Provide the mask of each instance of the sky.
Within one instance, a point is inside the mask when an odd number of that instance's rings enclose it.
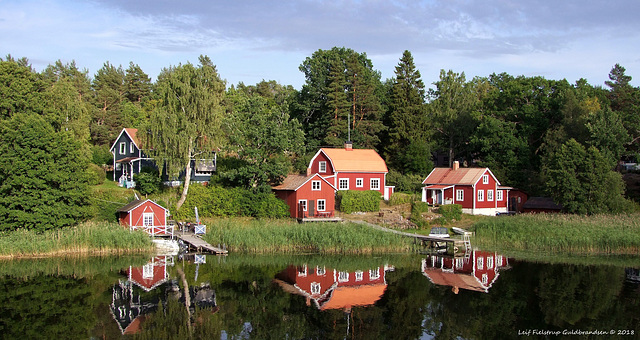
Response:
[[[541,76],[548,79],[567,79],[571,84],[582,77],[595,86],[604,84],[612,67],[617,63],[626,68],[626,74],[633,77],[632,86],[640,84],[640,0],[563,0],[551,1],[529,0],[424,0],[333,0],[255,0],[251,1],[189,0],[0,0],[0,59],[10,55],[15,58],[26,57],[38,72],[60,59],[63,63],[74,61],[79,68],[86,69],[91,77],[107,62],[127,68],[130,62],[138,65],[154,80],[163,68],[190,62],[197,65],[199,55],[209,55],[227,85],[242,83],[249,85],[265,80],[271,80],[300,89],[305,82],[304,74],[298,69],[301,63],[319,49],[328,50],[335,46],[350,48],[359,53],[365,53],[384,80],[392,77],[403,51],[409,49],[428,89],[437,80],[441,69],[464,73],[467,79],[505,72],[514,76]]]

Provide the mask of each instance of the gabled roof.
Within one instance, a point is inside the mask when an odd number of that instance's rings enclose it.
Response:
[[[379,154],[374,149],[355,149],[347,150],[343,148],[321,148],[312,160],[316,158],[319,153],[324,153],[330,161],[335,172],[369,172],[384,173],[389,172],[385,162]]]
[[[169,210],[165,208],[154,202],[149,199],[145,199],[147,200],[134,200],[117,210],[117,212],[129,212],[142,205],[148,201],[161,208],[166,211]]]
[[[465,185],[474,185],[480,180],[483,174],[488,171],[489,173],[494,179],[499,186],[499,182],[488,168],[459,168],[454,170],[453,168],[434,168],[432,171],[422,183],[428,185],[432,184]]]
[[[329,182],[317,174],[313,174],[308,176],[303,175],[299,175],[293,174],[294,175],[289,175],[285,178],[281,184],[272,188],[274,190],[290,190],[295,191],[297,190],[309,181],[316,177],[321,180],[328,184],[329,186],[335,190],[335,187]]]
[[[138,129],[130,128],[124,128],[115,140],[110,149],[110,151],[114,149],[118,140],[119,140],[123,133],[126,133],[129,137],[134,143],[139,150],[140,148],[140,143],[138,138],[137,137],[137,133]]]

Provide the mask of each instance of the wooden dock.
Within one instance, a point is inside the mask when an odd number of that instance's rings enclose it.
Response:
[[[181,233],[177,233],[176,236],[178,238],[188,245],[190,249],[193,249],[198,252],[207,252],[218,255],[228,255],[228,250],[213,246],[203,240],[198,236],[191,232],[183,232]]]

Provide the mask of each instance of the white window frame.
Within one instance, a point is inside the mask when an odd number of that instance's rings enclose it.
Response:
[[[142,269],[143,275],[143,279],[152,279],[154,275],[154,264],[152,263],[148,263],[143,266],[143,271]]]
[[[145,212],[144,214],[143,212],[143,226],[147,227],[148,226],[154,226],[154,214],[153,212],[149,213]],[[150,225],[149,223],[150,221]]]
[[[377,269],[373,269],[369,270],[369,279],[372,280],[376,280],[380,278],[380,268],[375,268]]]
[[[503,199],[503,190],[497,190],[496,195],[496,200],[498,201],[502,201]]]
[[[326,269],[325,267],[321,267],[317,266],[316,269],[316,275],[320,276],[324,276],[326,273]]]
[[[327,171],[327,162],[325,161],[319,161],[319,172],[322,173],[326,173]]]
[[[478,190],[477,193],[477,201],[480,202],[484,202],[484,190]]]
[[[378,178],[371,178],[370,181],[370,190],[380,190],[380,179]],[[374,184],[375,182],[375,186]]]
[[[501,266],[503,261],[503,256],[501,255],[497,255],[496,259],[495,263],[496,261],[496,266]]]
[[[341,271],[339,272],[338,273],[338,282],[348,282],[349,280],[349,273],[347,272]]]
[[[462,189],[456,189],[456,201],[461,202],[459,201],[464,201],[464,190]]]
[[[339,186],[339,190],[349,190],[349,179],[347,178],[340,178],[338,181]],[[346,187],[342,184],[345,183],[346,183]]]
[[[493,195],[494,191],[492,190],[487,190],[487,201],[493,201]]]
[[[126,153],[126,142],[120,142],[119,147],[119,154],[121,155],[125,155]]]
[[[482,257],[478,257],[476,260],[476,269],[481,270],[485,269],[484,268],[484,258]]]
[[[481,278],[482,284],[486,286],[488,283],[488,276],[485,272],[484,274],[482,274]]]
[[[494,258],[492,256],[488,256],[490,257],[487,257],[487,269],[493,269],[494,267]]]
[[[313,180],[311,184],[312,184],[312,191],[320,191],[321,189],[321,181],[319,180]]]
[[[307,269],[308,271],[307,265],[301,266],[303,267],[298,268],[297,276],[300,277],[306,277],[307,275]]]
[[[484,176],[483,174],[482,180],[483,184],[489,184],[489,176],[490,175],[486,174]]]
[[[355,281],[362,281],[363,279],[363,271],[358,270],[358,271],[355,272]]]
[[[134,148],[135,144],[132,142],[130,142],[129,145],[129,151],[132,155],[134,152]]]
[[[321,290],[321,284],[317,282],[312,282],[310,288],[311,294],[320,294]]]
[[[326,209],[326,200],[324,199],[321,199],[317,200],[317,207],[316,205],[317,211],[325,211]]]
[[[363,178],[356,178],[356,188],[362,188],[364,184],[363,185],[364,181]]]
[[[305,212],[307,211],[307,200],[302,199],[298,201],[298,206],[301,206],[302,205],[304,213]]]

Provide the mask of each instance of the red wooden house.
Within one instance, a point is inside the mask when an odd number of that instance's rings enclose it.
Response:
[[[277,197],[285,201],[290,208],[290,213],[291,217],[300,219],[310,217],[333,217],[335,206],[335,195],[336,189],[331,183],[317,174],[313,174],[308,176],[300,175],[290,175],[279,185],[272,188]]]
[[[509,191],[512,188],[501,186],[498,180],[488,168],[460,168],[458,162],[455,161],[452,168],[434,168],[423,182],[422,201],[433,205],[454,204],[460,204],[464,213],[479,215],[494,215],[508,211]]]
[[[333,184],[337,190],[377,190],[387,201],[393,192],[394,186],[386,186],[386,176],[388,170],[385,162],[375,150],[369,149],[353,149],[351,143],[347,142],[344,148],[321,148],[314,156],[311,160],[307,170],[307,174],[318,174]]]
[[[487,293],[489,289],[499,276],[499,271],[508,268],[508,258],[493,252],[474,250],[469,257],[446,257],[434,255],[429,256],[422,261],[422,272],[433,284],[451,286],[456,295],[460,289],[483,292]]]
[[[134,230],[137,229],[142,229],[149,234],[153,236],[173,236],[173,226],[168,225],[167,220],[168,210],[154,202],[148,199],[146,200],[135,200],[124,206],[117,211],[120,224]]]
[[[319,267],[310,268],[305,266],[290,266],[282,272],[277,275],[278,283],[288,292],[306,297],[308,304],[314,303],[319,310],[336,309],[350,310],[353,306],[371,306],[383,296],[387,286],[386,279],[386,272],[394,269],[389,266],[383,266],[367,270],[359,270],[351,272],[341,271]]]

